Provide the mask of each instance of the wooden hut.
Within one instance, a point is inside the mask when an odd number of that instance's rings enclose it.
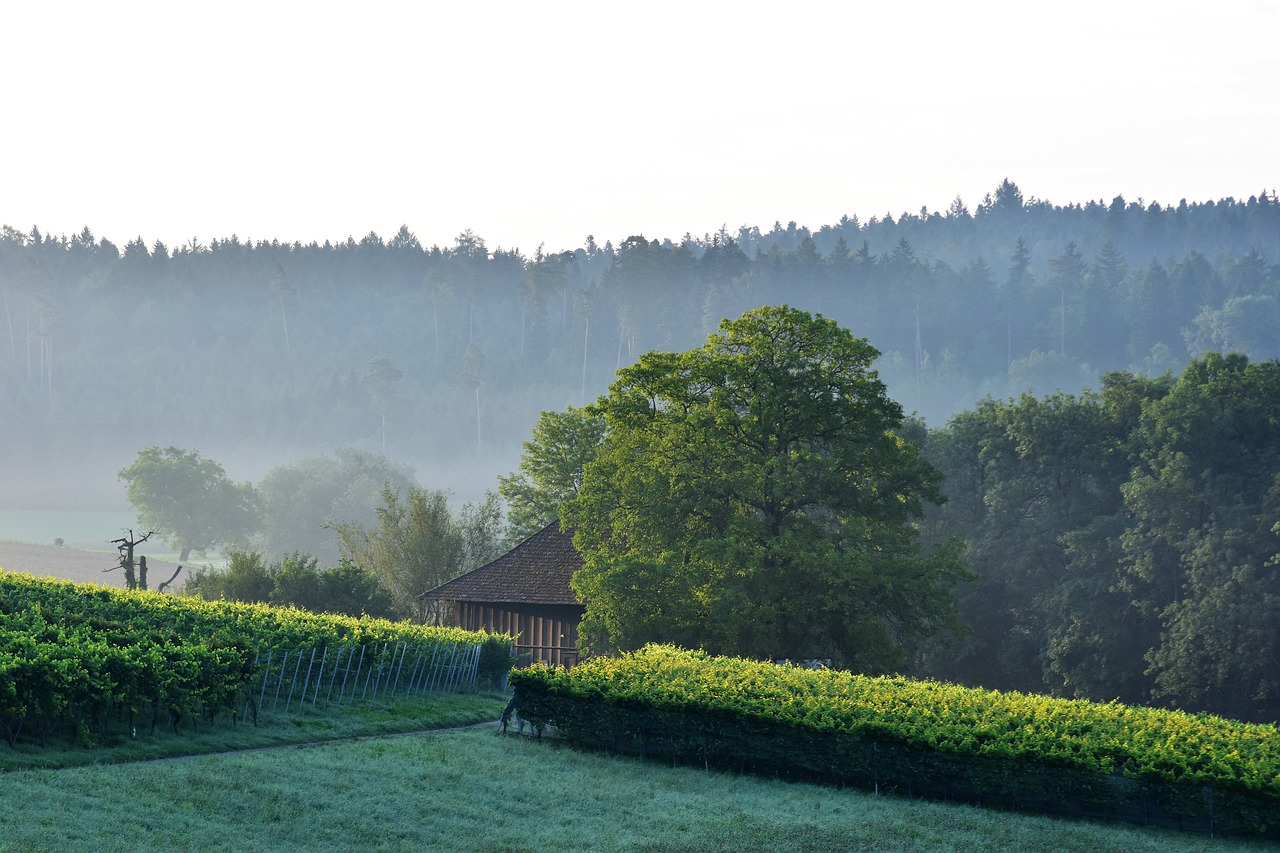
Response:
[[[420,598],[454,603],[453,622],[459,627],[470,630],[486,630],[515,636],[515,653],[521,660],[570,667],[578,662],[577,629],[586,605],[579,602],[570,586],[570,578],[584,563],[572,543],[572,534],[561,530],[558,522],[553,522],[492,562],[423,593]]]

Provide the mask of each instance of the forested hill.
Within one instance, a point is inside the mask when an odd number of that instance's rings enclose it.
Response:
[[[1160,374],[1207,350],[1239,350],[1254,360],[1280,357],[1280,204],[1273,191],[1248,199],[1171,205],[1117,199],[1060,206],[1025,198],[1007,180],[972,210],[959,198],[948,210],[839,221],[813,230],[793,224],[653,240],[636,237],[531,256],[489,247],[468,230],[449,247],[425,247],[404,227],[388,240],[374,233],[338,244],[293,244],[225,238],[170,247],[137,239],[120,247],[85,230],[68,238],[5,227],[0,235],[0,505],[88,505],[124,499],[115,475],[147,444],[200,449],[239,479],[255,479],[274,466],[349,445],[414,464],[422,483],[470,497],[495,484],[496,475],[513,469],[538,412],[592,400],[606,388],[616,369],[652,348],[684,349],[701,343],[722,319],[759,305],[784,303],[831,316],[884,353],[877,365],[893,397],[935,426],[987,396],[1077,391],[1110,370]]]

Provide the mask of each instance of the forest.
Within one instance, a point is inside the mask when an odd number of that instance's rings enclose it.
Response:
[[[513,467],[539,413],[589,402],[603,392],[617,371],[651,349],[679,350],[702,343],[722,319],[765,304],[786,304],[832,318],[881,351],[876,367],[895,399],[933,428],[984,399],[1095,388],[1108,371],[1157,376],[1207,351],[1240,351],[1255,360],[1279,356],[1280,202],[1272,191],[1251,198],[1165,205],[1121,198],[1060,206],[1024,197],[1007,179],[972,208],[958,197],[947,210],[849,218],[812,229],[792,223],[648,240],[641,235],[525,256],[464,230],[451,246],[423,246],[406,226],[388,239],[373,233],[339,243],[307,244],[223,237],[171,247],[137,238],[120,247],[85,230],[58,236],[7,226],[0,229],[0,400],[6,418],[0,450],[0,504],[10,507],[124,507],[118,472],[146,445],[189,447],[221,462],[235,479],[256,479],[274,466],[351,447],[411,465],[423,483],[474,500]]]
[[[1280,718],[1280,546],[1280,441],[1280,202],[1275,195],[1171,205],[1122,199],[1059,206],[1030,199],[1007,179],[972,209],[958,197],[950,207],[807,228],[791,223],[653,240],[640,236],[525,257],[464,231],[451,247],[423,246],[408,229],[320,246],[227,238],[172,247],[133,240],[121,248],[85,230],[68,238],[5,227],[0,234],[0,397],[5,419],[0,446],[0,504],[15,507],[120,505],[125,491],[117,475],[144,446],[195,448],[234,477],[282,489],[335,453],[339,462],[375,459],[407,487],[416,477],[433,500],[480,501],[517,462],[540,414],[590,403],[644,353],[696,347],[725,319],[764,305],[788,305],[831,318],[879,351],[874,370],[910,418],[904,430],[942,474],[946,503],[929,510],[920,527],[926,542],[962,539],[972,579],[955,589],[964,632],[913,659],[912,673],[988,687],[1207,710],[1253,721]],[[311,544],[279,540],[267,557],[316,550]]]

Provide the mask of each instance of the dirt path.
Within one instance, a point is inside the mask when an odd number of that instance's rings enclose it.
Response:
[[[0,567],[7,571],[27,573],[39,577],[51,577],[83,583],[90,583],[124,589],[125,584],[122,570],[106,571],[117,563],[117,555],[113,552],[92,552],[63,547],[29,544],[10,541],[0,541]],[[152,587],[168,579],[177,568],[177,564],[148,559],[148,579]]]

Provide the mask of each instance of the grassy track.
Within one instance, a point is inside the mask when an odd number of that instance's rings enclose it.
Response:
[[[51,741],[42,747],[26,739],[15,749],[0,741],[0,771],[67,768],[92,764],[116,764],[204,754],[346,740],[373,735],[384,735],[460,726],[498,719],[507,698],[497,694],[439,694],[413,698],[398,697],[345,705],[295,706],[287,713],[282,710],[263,714],[258,726],[246,720],[235,722],[228,719],[182,723],[177,734],[160,725],[154,734],[140,725],[136,739],[123,737],[123,725],[115,725],[108,742],[86,749],[66,740]]]
[[[556,745],[496,735],[488,728],[192,758],[184,761],[0,773],[0,851],[272,850],[615,851],[1091,851],[1228,851],[1272,849],[1264,846],[1125,826],[1060,820],[875,796],[868,793],[669,767],[625,758],[578,753]]]

